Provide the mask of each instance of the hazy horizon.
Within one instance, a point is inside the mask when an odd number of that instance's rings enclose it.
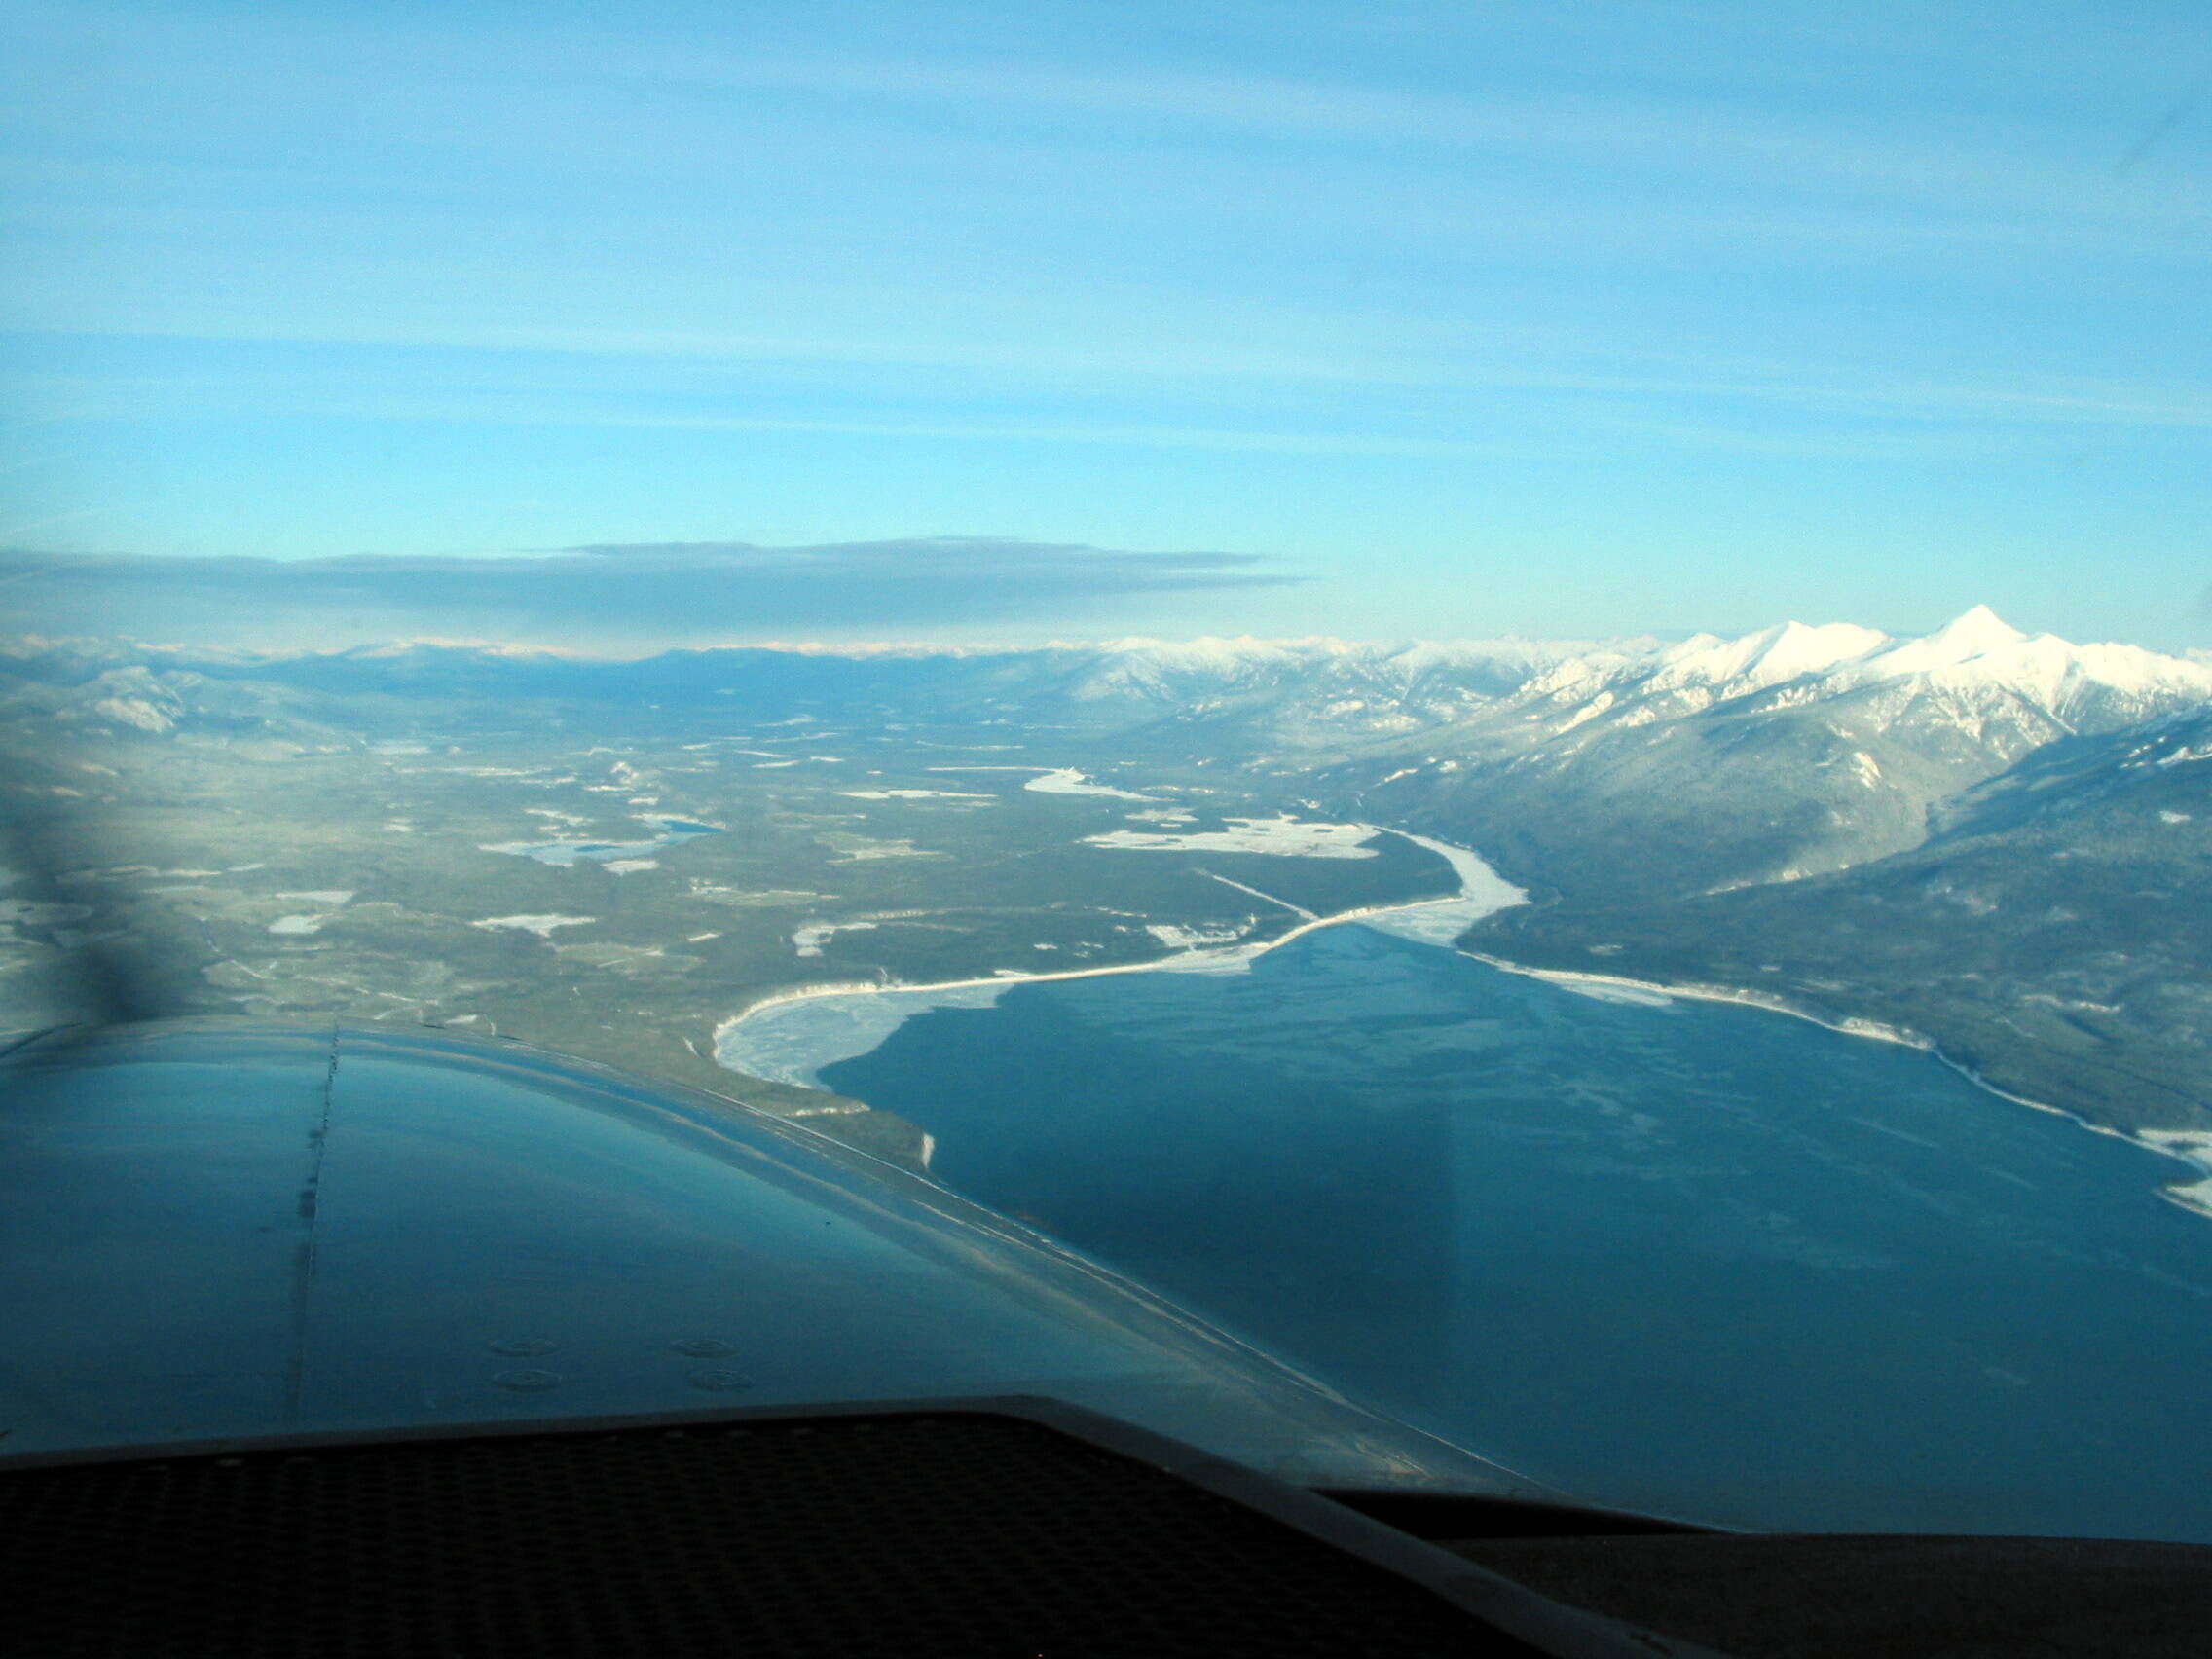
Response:
[[[315,587],[333,629],[436,572],[461,611],[534,548],[584,580],[564,609],[493,607],[560,643],[739,633],[960,638],[1168,631],[1376,637],[1741,632],[1791,614],[1925,630],[1981,601],[2026,628],[2178,649],[2211,643],[2212,383],[2198,354],[2212,165],[2200,9],[2159,0],[2022,8],[1783,5],[1116,7],[1027,3],[918,9],[864,0],[756,17],[673,0],[608,18],[572,3],[332,4],[246,15],[215,0],[0,4],[18,82],[0,211],[15,257],[0,281],[0,393],[10,414],[0,540],[32,556],[127,564],[158,595],[185,561],[266,561],[236,601]],[[606,616],[604,566],[751,549],[828,555]],[[35,611],[38,583],[11,576],[0,603]]]
[[[1215,631],[1200,628],[1079,632],[1052,629],[818,635],[773,633],[577,639],[571,626],[553,633],[513,626],[474,631],[437,627],[428,615],[392,619],[392,627],[331,631],[328,621],[303,622],[304,605],[267,602],[244,613],[221,608],[231,591],[226,583],[203,592],[163,590],[136,624],[122,622],[114,592],[89,591],[47,609],[45,618],[1,609],[0,641],[65,645],[71,642],[113,643],[158,652],[274,657],[432,648],[552,656],[583,662],[628,662],[662,653],[756,650],[810,655],[991,655],[1053,650],[1254,645],[1377,651],[1525,645],[1575,650],[1645,645],[1661,648],[1699,640],[1730,642],[1788,628],[1861,627],[1899,642],[1928,637],[1985,612],[2028,639],[2050,636],[2076,646],[2113,645],[2139,647],[2187,660],[2212,660],[2212,646],[2161,647],[2141,640],[2097,638],[2083,633],[2021,626],[1984,601],[1924,626],[1897,626],[1857,616],[1779,615],[1746,628],[1647,628],[1573,634],[1506,629],[1480,634]],[[8,562],[21,556],[0,549],[0,582],[25,579],[23,568],[8,573]],[[199,604],[203,625],[179,629],[174,622]],[[254,562],[230,561],[225,574],[235,576]],[[346,570],[358,576],[360,564],[348,561]]]

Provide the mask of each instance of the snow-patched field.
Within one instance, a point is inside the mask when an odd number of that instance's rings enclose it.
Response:
[[[839,932],[875,930],[879,924],[871,919],[839,923],[811,923],[798,927],[791,937],[798,957],[820,957],[824,954],[823,947]]]
[[[983,793],[906,788],[894,789],[838,791],[839,794],[852,798],[876,800],[936,798],[969,800],[990,800],[998,797]]]
[[[661,832],[649,840],[620,841],[574,839],[479,844],[479,850],[505,855],[525,857],[553,867],[571,867],[581,862],[599,863],[608,867],[624,866],[617,873],[654,867],[649,855],[720,830],[719,827],[649,813],[637,813],[633,817],[659,827]]]
[[[1159,796],[1140,793],[1090,782],[1086,774],[1071,768],[1058,768],[1027,781],[1023,787],[1030,792],[1049,793],[1102,796],[1144,801],[1157,800]]]
[[[1167,948],[1180,951],[1214,945],[1234,943],[1242,939],[1248,930],[1242,926],[1218,928],[1189,927],[1172,924],[1146,924],[1146,931]]]
[[[838,862],[846,862],[902,858],[937,858],[946,856],[937,850],[919,848],[909,838],[877,838],[842,833],[830,833],[818,837],[821,843],[836,854]]]
[[[1280,819],[1230,818],[1222,830],[1182,832],[1118,830],[1085,838],[1085,844],[1125,850],[1245,852],[1291,856],[1346,859],[1375,857],[1375,849],[1364,844],[1379,834],[1372,826]]]
[[[555,929],[592,924],[597,919],[593,917],[547,914],[520,914],[476,920],[469,924],[473,927],[486,930],[509,930],[529,932],[542,939],[548,937]]]

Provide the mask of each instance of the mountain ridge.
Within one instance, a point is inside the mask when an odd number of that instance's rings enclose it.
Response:
[[[1693,980],[1909,1028],[1933,1039],[1942,1052],[1995,1087],[2122,1128],[2212,1129],[2212,708],[2197,707],[2108,733],[2060,740],[1944,803],[1925,840],[1895,855],[1797,882],[1749,887],[1630,905],[1560,901],[1488,919],[1465,940],[1469,947],[1537,969],[1600,972],[1662,983]]]
[[[0,720],[49,720],[65,729],[158,736],[181,730],[345,745],[348,709],[372,696],[387,715],[445,699],[484,719],[513,708],[622,701],[748,719],[903,719],[1022,725],[1111,738],[1126,752],[1244,765],[1263,775],[1310,777],[1329,797],[1377,817],[1465,838],[1505,860],[1515,878],[1598,899],[1665,898],[1808,877],[1901,851],[1925,838],[1935,806],[2059,739],[2113,730],[2212,701],[2212,663],[2018,631],[1979,605],[1932,634],[1903,638],[1855,624],[1788,622],[1731,639],[1562,641],[1126,640],[991,652],[834,653],[742,647],[608,660],[422,641],[322,653],[203,653],[111,642],[23,640],[0,644]]]

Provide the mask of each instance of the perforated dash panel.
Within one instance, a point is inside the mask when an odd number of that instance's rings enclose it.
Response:
[[[1403,1655],[1522,1652],[1407,1581],[1142,1463],[1019,1419],[947,1413],[502,1437],[15,1471],[0,1475],[0,1648],[25,1655],[505,1659],[511,1655],[945,1655],[947,1659]]]

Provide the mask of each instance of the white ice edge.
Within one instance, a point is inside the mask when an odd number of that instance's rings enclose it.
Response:
[[[2009,1103],[2058,1116],[2090,1132],[2112,1137],[2187,1163],[2198,1179],[2160,1185],[2157,1195],[2193,1212],[2212,1217],[2212,1131],[2145,1129],[2132,1132],[2093,1122],[2069,1109],[2024,1096],[1996,1085],[1972,1066],[1944,1052],[1937,1041],[1913,1029],[1852,1016],[1835,1019],[1769,993],[1711,984],[1673,984],[1580,971],[1535,968],[1473,950],[1462,953],[1502,971],[1588,993],[1619,992],[1621,1000],[1661,1001],[1676,999],[1732,1003],[1800,1019],[1848,1036],[1900,1045],[1926,1051],[1978,1088]]]
[[[1395,834],[1444,857],[1461,883],[1458,895],[1315,917],[1267,941],[1187,951],[1143,962],[1035,974],[1014,972],[931,985],[851,983],[804,987],[767,997],[716,1026],[713,1052],[716,1063],[744,1074],[819,1090],[819,1069],[873,1051],[908,1017],[938,1007],[990,1007],[1014,985],[1148,972],[1244,972],[1256,957],[1319,929],[1356,922],[1409,940],[1455,949],[1457,937],[1480,919],[1528,902],[1525,891],[1507,882],[1474,851],[1403,830],[1371,827],[1373,834]],[[1676,999],[1731,1003],[1801,1019],[1843,1035],[1902,1046],[1928,1052],[1980,1089],[2009,1102],[2061,1117],[2091,1132],[2110,1136],[2185,1162],[2198,1179],[2159,1186],[2158,1196],[2193,1212],[2212,1218],[2212,1131],[2148,1129],[2132,1132],[2094,1123],[2077,1113],[2005,1089],[1948,1053],[1922,1032],[1855,1016],[1833,1018],[1766,992],[1710,984],[1672,984],[1600,973],[1530,967],[1478,951],[1458,952],[1493,968],[1572,989],[1642,1002]],[[835,1037],[820,1023],[794,1041],[775,1042],[772,1012],[832,998],[849,999]]]

